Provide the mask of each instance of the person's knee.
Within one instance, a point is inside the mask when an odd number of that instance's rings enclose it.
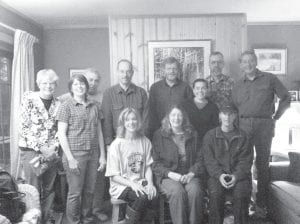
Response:
[[[174,188],[171,192],[169,192],[171,198],[175,198],[178,199],[187,197],[187,193],[185,189],[182,187],[178,187]]]
[[[197,185],[194,185],[188,188],[186,188],[187,193],[189,197],[189,198],[193,198],[204,197],[204,192],[201,187]]]

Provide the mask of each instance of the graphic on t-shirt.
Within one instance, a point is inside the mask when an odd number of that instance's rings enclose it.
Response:
[[[144,164],[142,154],[138,152],[133,152],[135,153],[131,153],[128,157],[128,165],[130,169],[130,171],[134,174],[141,174],[143,167],[143,162]]]

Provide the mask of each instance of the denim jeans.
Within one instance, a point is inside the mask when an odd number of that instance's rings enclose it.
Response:
[[[231,189],[226,189],[223,187],[218,179],[211,177],[208,182],[209,200],[209,224],[223,224],[224,218],[224,214],[225,194],[232,194],[233,198],[233,202],[234,224],[248,224],[248,207],[250,200],[250,196],[252,187],[250,178],[237,182],[235,186]]]
[[[96,180],[97,176],[97,170],[99,163],[99,156],[95,156],[95,153],[93,153],[78,151],[80,152],[72,152],[73,157],[78,161],[79,175],[71,171],[69,167],[65,154],[62,159],[64,168],[66,172],[66,175],[69,188],[67,199],[66,213],[67,223],[70,224],[77,224],[82,223],[86,224],[89,223],[93,223],[93,216],[92,212],[93,198],[95,187]]]
[[[272,139],[274,135],[274,120],[270,119],[250,118],[240,118],[239,122],[240,128],[246,132],[249,138],[250,143],[250,147],[254,147],[256,153],[255,164],[257,172],[257,185],[256,204],[259,206],[264,207],[267,205],[268,185],[270,180],[269,173],[269,162],[271,150]]]
[[[105,178],[105,169],[104,171],[100,171],[97,173],[97,177],[94,195],[93,204],[93,214],[96,215],[100,213],[104,210],[103,204],[105,199],[108,198],[110,198],[108,189],[109,187],[109,180],[106,176]]]
[[[189,183],[184,185],[179,182],[167,178],[163,179],[160,185],[160,189],[166,196],[169,202],[170,211],[171,215],[172,222],[175,224],[198,224],[203,222],[204,200],[204,191],[201,183],[199,178],[193,178]]]
[[[27,183],[36,187],[40,194],[41,201],[41,205],[43,217],[44,220],[47,220],[49,214],[49,210],[50,210],[53,204],[55,194],[54,189],[54,185],[57,173],[57,170],[55,166],[51,168],[44,173],[40,176],[36,176],[29,163],[32,159],[40,155],[41,154],[35,151],[21,151],[20,155],[21,157],[21,163],[23,170],[26,183]]]

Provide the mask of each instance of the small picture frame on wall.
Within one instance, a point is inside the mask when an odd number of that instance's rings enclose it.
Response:
[[[79,74],[84,75],[84,74],[86,70],[84,69],[70,69],[70,78],[74,75],[75,75]]]
[[[289,91],[291,97],[291,101],[294,102],[299,100],[299,96],[298,91]]]
[[[263,49],[254,49],[254,51],[257,57],[257,68],[261,70],[261,71],[268,72],[278,75],[286,75],[287,73],[287,49],[267,49],[261,48]]]

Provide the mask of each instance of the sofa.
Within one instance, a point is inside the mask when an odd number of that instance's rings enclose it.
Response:
[[[276,224],[300,224],[300,153],[290,152],[289,155],[289,161],[277,162],[270,162],[270,171],[271,181],[269,187],[269,197],[268,206],[270,213],[270,215]]]

